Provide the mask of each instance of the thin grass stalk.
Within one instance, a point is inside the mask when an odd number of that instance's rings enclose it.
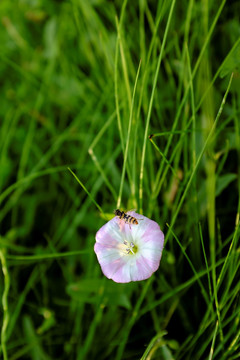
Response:
[[[140,61],[139,66],[137,72],[134,86],[132,99],[131,106],[130,115],[129,120],[127,137],[125,150],[124,155],[124,159],[122,173],[119,192],[117,203],[117,208],[119,208],[121,204],[121,200],[122,196],[123,186],[125,175],[127,161],[129,146],[130,139],[132,128],[133,113],[135,98],[135,96],[137,85],[138,80],[141,66],[141,62]]]
[[[146,145],[148,136],[148,132],[153,103],[154,96],[157,83],[158,76],[162,59],[165,46],[169,29],[172,17],[175,4],[176,0],[173,0],[171,6],[168,17],[166,27],[164,33],[163,40],[160,52],[158,59],[157,67],[155,73],[152,90],[149,105],[148,111],[145,128],[143,144],[142,153],[139,182],[139,203],[140,213],[144,212],[143,211],[143,185],[144,167],[145,161]]]
[[[10,287],[10,276],[8,270],[6,258],[4,249],[0,249],[0,258],[2,266],[2,270],[4,277],[4,288],[2,296],[3,317],[3,319],[1,331],[1,348],[4,360],[8,360],[7,343],[6,345],[7,339],[7,330],[9,322],[10,317],[8,305],[8,295]]]

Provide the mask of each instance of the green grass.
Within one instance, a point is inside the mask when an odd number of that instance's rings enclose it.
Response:
[[[240,53],[239,19],[240,7],[238,2],[176,1],[111,1],[101,0],[25,1],[13,2],[2,0],[0,4],[1,24],[0,77],[1,81],[0,132],[0,240],[1,356],[4,360],[29,359],[72,359],[76,360],[95,359],[233,360],[240,358],[240,276],[239,226],[240,206],[240,83],[239,79]],[[165,245],[159,270],[149,280],[126,284],[116,284],[102,274],[93,249],[97,230],[113,216],[113,210],[117,208],[135,209],[158,222],[165,235]]]

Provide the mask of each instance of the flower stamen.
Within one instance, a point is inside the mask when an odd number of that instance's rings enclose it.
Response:
[[[137,252],[137,248],[133,242],[129,243],[127,240],[124,240],[123,244],[127,246],[128,247],[124,250],[128,253],[126,254],[131,254],[129,255],[133,254],[133,255]]]

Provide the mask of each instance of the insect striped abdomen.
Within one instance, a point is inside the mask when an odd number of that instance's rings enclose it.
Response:
[[[131,223],[137,225],[138,223],[137,219],[133,217],[132,216]]]
[[[131,227],[130,225],[133,224],[138,225],[138,222],[136,218],[130,215],[129,215],[123,211],[121,211],[118,209],[114,211],[115,215],[119,217],[120,220],[124,220],[125,222],[125,223],[129,224],[129,225],[131,229]]]

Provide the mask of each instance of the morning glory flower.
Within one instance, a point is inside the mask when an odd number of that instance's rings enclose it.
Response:
[[[129,224],[122,220],[116,216],[100,228],[96,235],[96,241],[94,249],[101,267],[102,271],[106,277],[118,283],[127,283],[133,281],[138,281],[147,279],[158,269],[162,253],[164,241],[164,235],[159,226],[156,222],[142,215],[138,214],[130,210],[127,214],[137,219],[138,224]]]

